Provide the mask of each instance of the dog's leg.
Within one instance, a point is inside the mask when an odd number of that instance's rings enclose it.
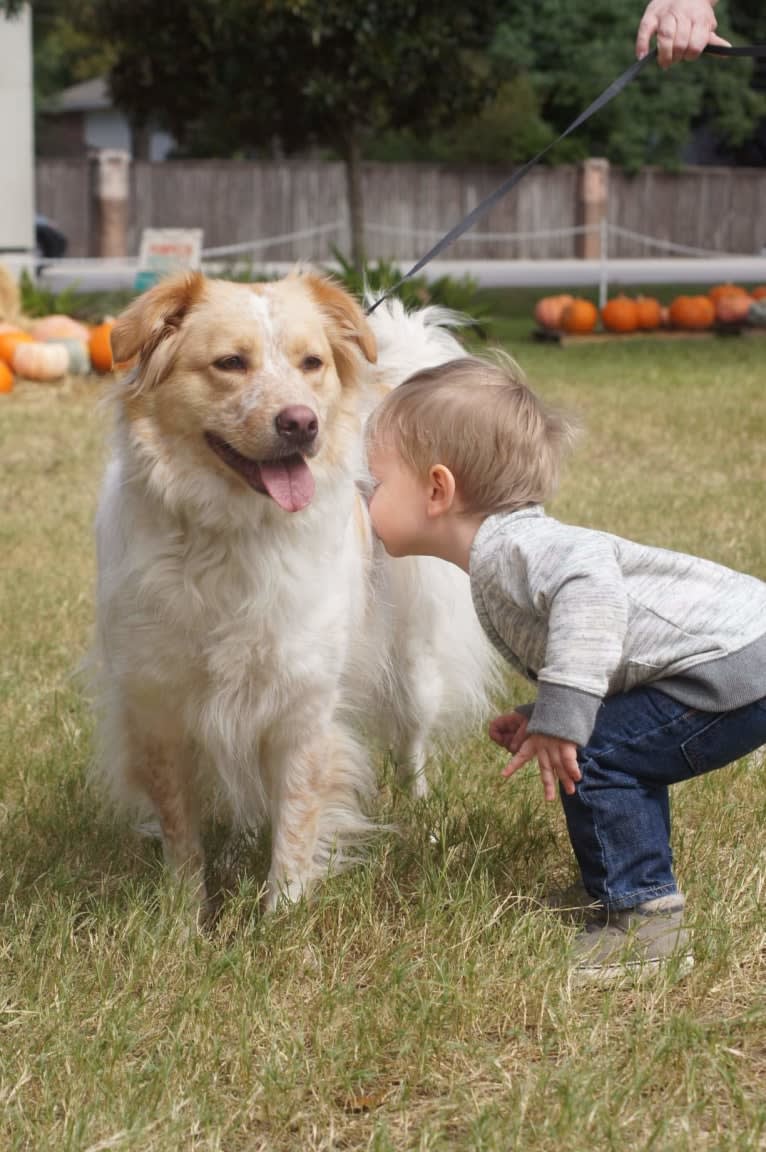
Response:
[[[269,748],[269,763],[272,821],[272,858],[265,899],[265,910],[274,910],[280,899],[297,900],[307,894],[315,881],[358,859],[358,850],[374,827],[362,811],[362,805],[374,792],[374,778],[366,752],[342,726],[335,724],[325,733],[313,733],[309,744],[290,748]]]
[[[425,768],[427,757],[427,745],[426,734],[421,727],[411,729],[400,743],[396,756],[397,768],[397,775],[401,783],[407,786],[412,796],[423,799],[428,793],[428,784],[425,772]]]
[[[131,774],[133,782],[148,796],[156,812],[160,825],[165,861],[170,870],[183,884],[199,915],[204,916],[207,910],[207,896],[204,875],[204,856],[192,773],[183,745],[145,735],[134,736],[131,761]]]
[[[409,653],[409,658],[401,660],[398,671],[401,685],[397,695],[400,710],[398,718],[399,736],[395,750],[398,777],[401,784],[406,785],[413,796],[421,798],[428,794],[428,784],[425,771],[429,748],[429,738],[435,725],[441,703],[443,684],[440,669],[437,663],[427,651]]]
[[[271,777],[273,784],[272,811],[272,856],[264,904],[267,911],[274,910],[280,900],[296,901],[308,892],[313,877],[312,866],[323,800],[323,742],[311,747],[292,751],[273,749],[270,758]]]

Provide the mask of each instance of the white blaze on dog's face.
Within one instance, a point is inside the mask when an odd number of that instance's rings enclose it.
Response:
[[[317,477],[342,461],[359,429],[356,405],[360,358],[375,361],[375,339],[357,303],[337,285],[314,275],[295,275],[278,282],[249,285],[211,280],[195,275],[169,279],[138,299],[117,321],[111,337],[116,360],[140,357],[133,384],[125,393],[123,408],[144,449],[174,457],[175,464],[216,470],[240,493],[248,489],[272,500],[287,512],[299,511],[311,502]]]

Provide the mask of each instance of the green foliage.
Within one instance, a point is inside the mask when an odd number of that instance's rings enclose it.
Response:
[[[27,271],[23,269],[19,283],[21,310],[27,317],[41,317],[53,314],[63,314],[87,323],[99,323],[108,314],[115,314],[123,309],[135,295],[129,291],[97,292],[83,292],[74,284],[58,292],[34,281]]]
[[[108,73],[114,61],[114,48],[110,39],[96,34],[95,27],[96,0],[66,0],[65,4],[57,0],[44,0],[33,5],[34,71],[34,84],[38,107],[54,94],[70,85]]]
[[[19,286],[21,309],[24,314],[31,317],[40,317],[52,314],[64,314],[73,316],[77,301],[76,289],[72,287],[65,289],[59,293],[35,282],[26,269],[21,272]]]
[[[482,339],[487,337],[490,321],[490,310],[484,302],[477,282],[469,276],[458,278],[444,276],[429,282],[426,276],[416,276],[399,284],[406,271],[390,261],[367,262],[360,269],[337,249],[333,249],[333,256],[337,267],[327,268],[327,272],[341,282],[349,292],[361,299],[368,295],[376,296],[398,285],[395,294],[409,310],[430,305],[439,305],[461,314],[467,321],[465,326]]]

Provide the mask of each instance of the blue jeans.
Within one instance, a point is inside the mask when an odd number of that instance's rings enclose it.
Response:
[[[750,705],[729,712],[713,713],[693,709],[648,686],[604,699],[590,740],[577,754],[582,777],[573,796],[561,795],[570,837],[586,889],[592,897],[612,909],[625,908],[678,891],[672,869],[668,785],[723,767],[766,743],[766,697]]]

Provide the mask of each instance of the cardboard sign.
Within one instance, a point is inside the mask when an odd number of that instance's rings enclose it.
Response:
[[[136,291],[144,291],[164,277],[173,273],[185,270],[199,269],[200,265],[203,229],[146,229],[142,232],[137,275],[134,285]]]

